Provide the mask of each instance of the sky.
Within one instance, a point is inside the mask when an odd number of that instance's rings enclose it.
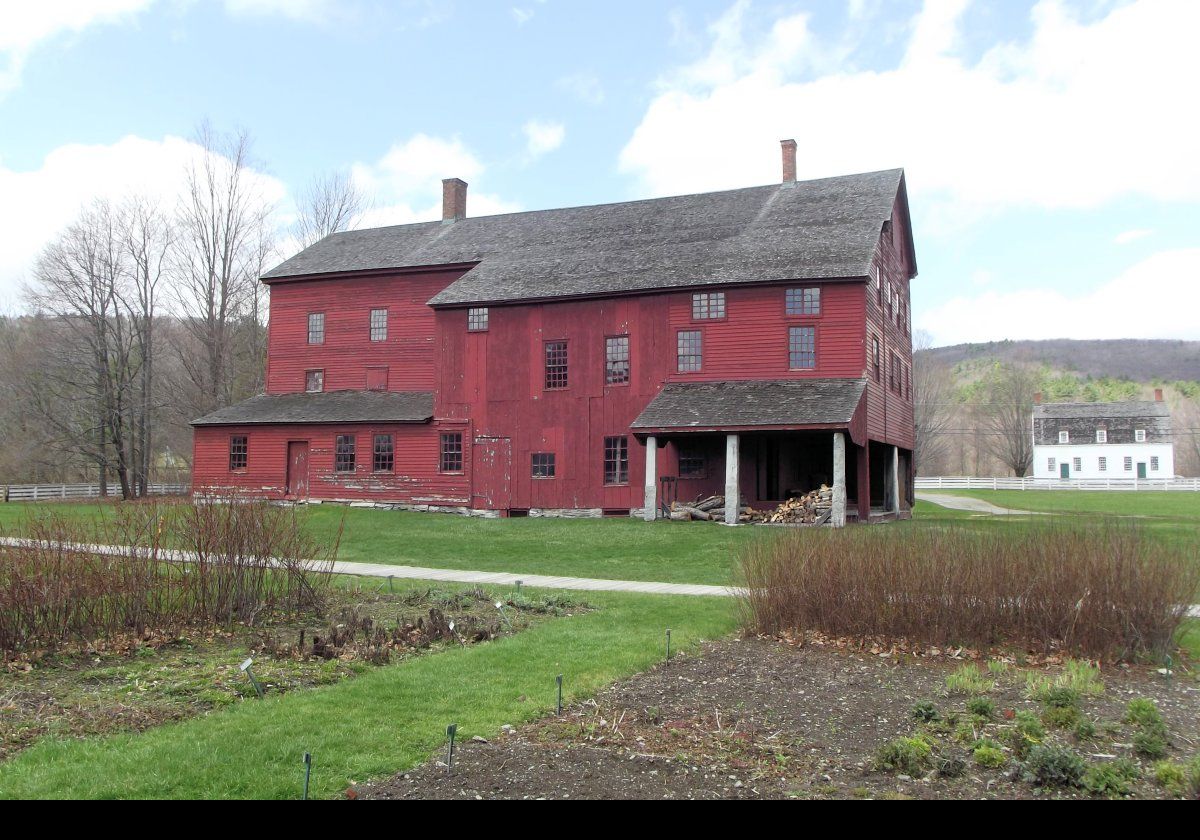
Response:
[[[797,139],[800,179],[905,167],[920,274],[913,284],[914,325],[940,344],[1012,338],[1200,338],[1200,156],[1197,152],[1200,4],[1194,0],[810,0],[636,0],[39,0],[0,0],[0,312],[17,312],[39,251],[92,199],[138,193],[172,206],[202,121],[221,131],[246,130],[254,140],[255,179],[283,233],[295,219],[295,200],[314,176],[348,172],[373,201],[362,227],[440,218],[440,180],[458,176],[469,182],[469,215],[592,204],[778,182],[780,139]]]

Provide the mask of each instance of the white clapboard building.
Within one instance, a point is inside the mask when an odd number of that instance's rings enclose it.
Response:
[[[1038,478],[1069,479],[1169,479],[1174,477],[1173,439],[1170,413],[1159,388],[1153,401],[1094,403],[1042,403],[1040,394],[1036,396],[1033,414],[1033,477]]]

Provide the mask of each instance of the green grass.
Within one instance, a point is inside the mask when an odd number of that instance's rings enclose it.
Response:
[[[988,491],[982,490],[937,490],[938,494],[967,496],[982,499],[998,506],[1012,509],[1067,514],[1094,514],[1149,517],[1187,521],[1200,526],[1200,493],[1194,492],[1129,491],[1015,490]],[[917,507],[931,503],[925,502]]]
[[[595,612],[547,621],[514,637],[383,667],[337,685],[241,703],[205,717],[155,728],[141,734],[79,740],[45,739],[0,766],[0,798],[298,798],[301,792],[303,752],[313,753],[313,794],[333,797],[353,782],[383,777],[426,760],[444,743],[446,725],[457,722],[460,739],[495,735],[503,723],[519,724],[554,709],[556,674],[563,673],[567,698],[586,696],[612,682],[652,666],[663,658],[665,628],[671,628],[673,644],[683,648],[731,632],[736,622],[730,600],[599,593],[587,593]]]

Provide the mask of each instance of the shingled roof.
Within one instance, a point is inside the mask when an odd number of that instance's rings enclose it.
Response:
[[[1088,419],[1154,417],[1170,417],[1170,411],[1166,403],[1159,401],[1129,401],[1123,402],[1057,403],[1035,404],[1034,409],[1034,417],[1038,419]]]
[[[816,379],[712,382],[706,383],[668,383],[630,426],[635,431],[760,427],[834,426],[849,424],[860,402],[866,387],[866,379]]]
[[[192,422],[192,426],[278,424],[385,423],[426,423],[433,417],[433,396],[430,392],[342,391],[259,395],[234,405],[219,409]]]
[[[465,274],[429,301],[434,306],[597,295],[694,286],[775,280],[865,278],[884,222],[888,220],[903,183],[903,171],[897,169],[793,183],[613,204],[466,218],[449,223],[433,222],[338,233],[328,236],[264,275],[266,282],[340,272],[475,264]]]

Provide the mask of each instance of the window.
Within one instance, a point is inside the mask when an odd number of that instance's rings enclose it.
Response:
[[[874,278],[876,283],[877,299],[877,303],[881,308],[883,305],[883,294],[884,278],[881,268],[876,266],[874,268]]]
[[[816,365],[816,344],[815,339],[816,331],[815,327],[807,326],[789,328],[789,369],[814,369]]]
[[[1069,432],[1065,430],[1058,432],[1058,440],[1059,444],[1069,444]]]
[[[323,344],[325,335],[325,317],[324,313],[310,313],[308,316],[308,329],[307,340],[308,344]]]
[[[388,317],[388,309],[372,309],[370,312],[369,328],[371,341],[384,341],[387,339]]]
[[[564,389],[568,387],[568,353],[566,341],[550,341],[545,343],[545,389]]]
[[[1107,429],[1096,429],[1096,444],[1107,444]]]
[[[786,290],[786,315],[816,316],[820,314],[820,287],[808,288],[790,289]]]
[[[899,389],[898,379],[899,369],[898,356],[893,351],[890,356],[889,386],[894,392]]]
[[[604,484],[609,485],[628,484],[628,451],[627,438],[623,436],[604,437]]]
[[[1102,456],[1098,458],[1098,465],[1099,471],[1107,471],[1107,458]]]
[[[893,289],[889,286],[887,292],[887,317],[889,321],[893,321],[893,314],[895,297]]]
[[[1048,458],[1048,469],[1050,472],[1054,472],[1056,468],[1056,458]]]
[[[1150,460],[1150,470],[1156,472],[1159,470],[1159,460],[1158,456],[1152,456]]]
[[[532,453],[531,458],[531,476],[534,478],[555,478],[555,453]]]
[[[1123,460],[1123,467],[1125,471],[1131,471],[1133,467],[1133,460],[1131,456],[1125,456]]]
[[[355,447],[356,441],[354,435],[337,435],[335,441],[335,456],[334,460],[335,472],[342,473],[353,473],[355,469]]]
[[[442,433],[440,437],[440,472],[463,472],[463,433],[455,432],[453,433]]]
[[[1138,429],[1134,431],[1135,442],[1142,443],[1146,441],[1146,431],[1142,429]]]
[[[726,317],[725,292],[714,292],[712,293],[700,293],[692,295],[692,318],[697,320],[704,319],[720,319]]]
[[[686,479],[702,479],[707,478],[707,460],[703,452],[692,449],[680,449],[678,460],[678,477]]]
[[[324,374],[323,370],[310,370],[306,371],[305,386],[305,391],[309,393],[319,392],[323,391],[324,378]]]
[[[387,391],[388,376],[389,368],[385,366],[373,366],[366,369],[365,382],[367,390],[378,391]]]
[[[391,434],[375,434],[373,441],[373,459],[372,466],[373,472],[391,473],[394,469],[394,449],[393,438]]]
[[[1073,469],[1077,472],[1081,471],[1082,467],[1081,458],[1077,457],[1073,459]]]
[[[677,372],[693,372],[700,371],[702,367],[702,332],[697,330],[686,330],[677,332]]]
[[[246,469],[248,462],[248,440],[247,436],[231,436],[229,448],[229,469],[232,471],[242,470]]]
[[[881,381],[881,358],[880,343],[878,337],[872,336],[872,363],[874,378],[877,383]]]
[[[468,308],[468,330],[473,332],[486,331],[488,328],[489,310],[485,306],[484,308]]]
[[[630,353],[629,336],[606,337],[606,384],[611,385],[628,384],[630,380]]]

